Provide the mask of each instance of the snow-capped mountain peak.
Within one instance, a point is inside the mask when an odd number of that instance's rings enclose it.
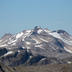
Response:
[[[69,45],[67,46],[72,46],[72,39],[71,35],[70,35],[66,32],[64,30],[52,31],[51,31],[47,29],[43,29],[40,27],[36,26],[34,29],[30,30],[25,30],[19,33],[13,35],[9,34],[4,35],[0,40],[0,47],[6,47],[7,49],[11,49],[21,47],[19,46],[29,49],[31,49],[31,47],[37,47],[42,46],[39,48],[43,49],[43,47],[42,43],[48,43],[52,41],[53,39],[53,42],[55,38],[60,39],[63,43]]]
[[[30,64],[32,64],[36,62],[37,63],[44,63],[48,62],[47,63],[51,62],[52,63],[56,62],[59,63],[63,63],[61,62],[65,63],[67,63],[62,60],[63,59],[67,59],[65,58],[71,57],[72,59],[72,36],[70,35],[66,32],[62,30],[52,31],[51,31],[47,29],[43,29],[40,27],[36,26],[34,29],[30,30],[23,30],[23,31],[16,34],[7,34],[3,36],[0,40],[0,57],[1,55],[0,60],[1,60],[7,64],[8,62],[8,65],[12,65],[27,64],[25,63]],[[68,61],[67,62],[68,64]]]

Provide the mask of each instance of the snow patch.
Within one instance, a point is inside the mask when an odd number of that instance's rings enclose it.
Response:
[[[38,33],[39,34],[44,30],[40,29],[37,31]]]
[[[72,51],[68,49],[65,47],[64,48],[67,52],[72,53]]]
[[[7,43],[10,44],[14,43],[18,40],[16,38],[16,40],[12,40],[9,42]]]
[[[16,35],[16,37],[17,39],[21,37],[23,34],[23,32],[19,33]]]
[[[30,36],[31,34],[31,30],[27,30],[25,34],[23,35],[22,40],[23,42],[25,38]]]
[[[71,61],[66,62],[69,64],[71,64],[72,62]]]
[[[30,56],[30,60],[32,57],[33,56]]]
[[[49,41],[42,38],[39,39],[43,40],[42,41],[47,42]]]
[[[44,45],[35,45],[35,47],[40,47],[40,48]]]
[[[4,47],[8,45],[6,44],[2,45],[0,45],[0,47]]]
[[[31,35],[31,30],[27,30],[25,36],[27,36],[27,37]]]
[[[20,50],[17,51],[20,52]]]
[[[25,47],[21,47],[24,49],[25,49]]]
[[[16,43],[14,43],[11,45],[16,45]]]
[[[72,45],[72,41],[67,41],[69,40],[62,39],[66,44],[71,45]]]
[[[48,33],[51,35],[57,38],[62,39],[60,35],[56,32],[51,32],[53,33]]]
[[[42,49],[44,49],[43,46],[44,45],[39,44],[41,45],[36,45],[34,46]]]
[[[42,58],[41,61],[43,61],[47,58]]]
[[[52,32],[54,33],[48,33],[51,35],[56,38],[58,38],[62,40],[64,42],[69,45],[72,45],[72,41],[64,39],[56,32]]]
[[[31,47],[27,47],[27,50],[31,49],[29,48]]]
[[[3,55],[6,56],[13,53],[13,51],[10,51],[5,54]]]
[[[41,43],[35,38],[31,38],[34,40],[35,40],[36,44],[37,44]]]
[[[32,31],[30,30],[25,31],[28,33],[29,33]]]
[[[0,40],[1,43],[3,41],[1,40]]]
[[[27,46],[28,45],[32,44],[30,42],[26,42]]]

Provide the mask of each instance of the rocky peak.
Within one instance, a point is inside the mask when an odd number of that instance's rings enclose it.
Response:
[[[41,27],[37,26],[35,26],[34,29],[35,30],[41,29]]]
[[[57,30],[57,33],[62,34],[68,34],[69,35],[66,31],[62,30]]]

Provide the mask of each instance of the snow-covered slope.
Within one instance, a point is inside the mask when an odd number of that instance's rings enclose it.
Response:
[[[26,48],[30,49],[31,46],[37,47],[40,45],[37,46],[37,44],[40,44],[44,42],[49,43],[53,38],[57,38],[61,40],[66,44],[72,46],[72,36],[68,34],[68,33],[63,30],[53,31],[51,31],[47,29],[43,29],[37,26],[32,30],[25,30],[21,32],[14,35],[10,34],[5,34],[0,40],[0,46],[1,48],[4,47],[8,49],[18,48],[20,46],[24,48]],[[69,51],[65,49],[65,50],[69,52]],[[70,49],[71,50],[72,52],[72,49]],[[53,37],[50,37],[51,36]]]
[[[66,37],[66,39],[62,37],[59,33],[55,32],[50,32],[49,34],[56,38],[59,38],[60,39],[64,42],[69,45],[72,45],[72,39],[70,35],[67,39]]]

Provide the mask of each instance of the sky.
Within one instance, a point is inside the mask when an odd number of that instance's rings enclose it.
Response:
[[[25,29],[32,29],[36,26],[41,26],[43,28],[47,28],[51,30],[54,30],[61,29],[65,30],[71,34],[72,34],[72,0],[0,0],[0,37],[4,35],[6,33],[11,33],[13,34],[21,31]]]

